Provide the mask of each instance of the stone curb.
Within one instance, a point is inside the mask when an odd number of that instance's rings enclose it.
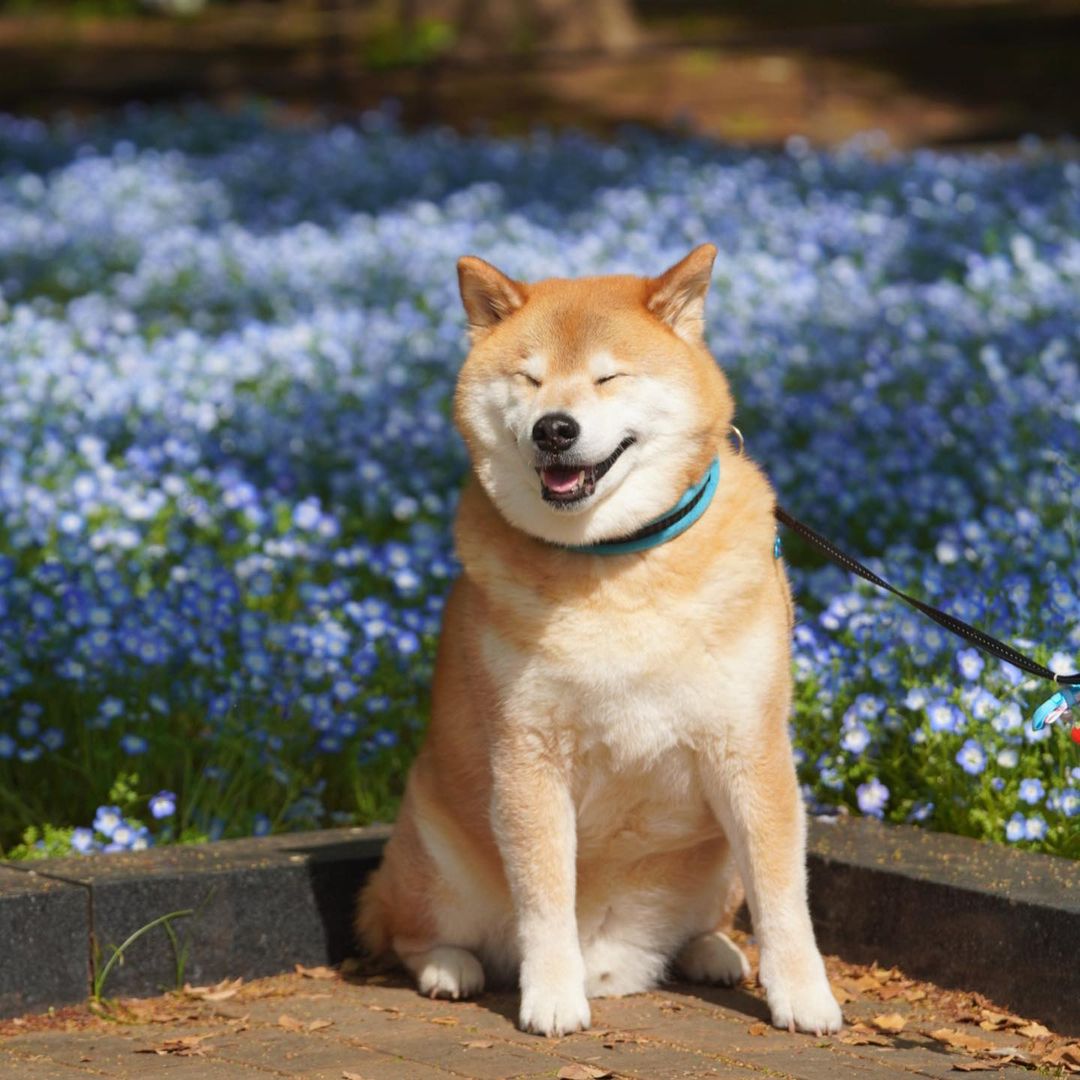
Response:
[[[182,980],[198,985],[235,977],[254,978],[291,970],[295,964],[314,965],[336,963],[355,952],[351,924],[356,891],[377,863],[390,828],[330,830],[92,857],[75,857],[0,865],[0,1017],[84,1001],[90,993],[92,953],[100,967],[130,935],[153,920],[170,912],[193,910],[196,914],[170,922],[183,955]],[[110,973],[103,991],[106,995],[152,995],[177,986],[178,957],[166,929],[158,926],[133,943]]]
[[[870,819],[849,819],[830,825],[820,821],[812,823],[809,860],[811,907],[820,948],[856,963],[898,964],[908,975],[927,979],[945,987],[981,992],[1022,1016],[1038,1019],[1064,1034],[1080,1035],[1080,861],[1029,853],[981,841],[904,826],[884,826]]]
[[[331,830],[90,858],[76,857],[29,863],[0,863],[0,1017],[84,1000],[89,993],[92,951],[97,950],[99,964],[134,931],[168,912],[195,908],[196,914],[171,923],[186,957],[182,978],[197,985],[239,976],[251,978],[292,970],[293,966],[337,963],[353,953],[352,908],[358,886],[377,864],[389,828]],[[1080,862],[1025,853],[965,838],[857,819],[811,821],[809,869],[812,912],[821,949],[855,962],[876,961],[948,987],[985,993],[995,1001],[1068,1034],[1080,1034],[1076,961],[1080,953]],[[177,985],[177,959],[166,930],[159,926],[134,943],[109,975],[107,995],[149,995]]]

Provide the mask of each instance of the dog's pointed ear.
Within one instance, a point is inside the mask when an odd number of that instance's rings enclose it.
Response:
[[[669,326],[682,338],[692,345],[701,345],[704,340],[704,303],[718,249],[708,242],[697,247],[681,260],[658,277],[650,281],[646,304],[649,310]]]
[[[474,341],[483,336],[524,304],[526,297],[526,290],[523,284],[513,280],[484,260],[474,256],[464,256],[458,260],[457,266],[460,292],[468,321],[470,335]]]

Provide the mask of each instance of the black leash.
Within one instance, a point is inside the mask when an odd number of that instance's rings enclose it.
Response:
[[[963,638],[980,649],[1030,674],[1063,686],[1080,686],[1080,673],[1065,675],[1055,673],[1047,667],[1036,663],[1002,642],[959,619],[899,590],[852,557],[843,552],[827,539],[777,505],[774,513],[778,520],[844,569],[895,595],[952,633]]]

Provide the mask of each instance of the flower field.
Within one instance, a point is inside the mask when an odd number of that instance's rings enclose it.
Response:
[[[0,845],[8,856],[106,850],[390,818],[423,723],[442,598],[456,570],[448,530],[466,458],[448,419],[448,399],[465,344],[453,262],[473,251],[518,277],[658,271],[707,238],[721,248],[708,309],[710,345],[733,381],[742,432],[787,507],[897,583],[1066,671],[1077,670],[1080,647],[1080,161],[1070,149],[1024,145],[1008,156],[892,155],[871,139],[827,155],[793,140],[783,153],[750,152],[632,133],[609,145],[571,134],[512,141],[399,131],[388,113],[365,115],[353,126],[280,124],[271,113],[131,111],[84,126],[0,120]],[[968,648],[917,614],[821,563],[786,537],[798,602],[796,746],[811,808],[835,807],[1080,857],[1080,751],[1063,724],[1032,734],[1029,713],[1051,690]]]

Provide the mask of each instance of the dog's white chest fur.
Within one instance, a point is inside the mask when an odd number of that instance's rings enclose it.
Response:
[[[782,661],[769,625],[749,619],[734,644],[728,643],[722,653],[712,651],[703,621],[711,602],[723,602],[710,596],[660,610],[574,612],[552,617],[532,648],[522,649],[507,643],[492,627],[484,637],[483,656],[503,699],[511,703],[515,722],[571,739],[578,760],[601,750],[613,773],[652,770],[664,762],[683,761],[688,768],[703,740],[740,741],[751,734],[752,718],[747,715],[756,686],[771,676]]]
[[[577,846],[579,862],[585,865],[595,862],[611,864],[632,861],[659,852],[670,852],[720,833],[704,793],[693,750],[687,745],[674,745],[632,762],[597,743],[575,759],[572,789],[577,818]]]

